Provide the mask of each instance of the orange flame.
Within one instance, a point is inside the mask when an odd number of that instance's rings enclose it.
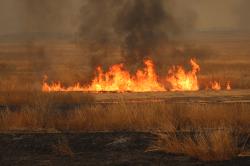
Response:
[[[213,81],[212,83],[211,81],[211,86],[212,90],[216,90],[217,91],[221,90],[221,84],[219,82],[215,81]]]
[[[174,66],[170,69],[168,73],[169,75],[166,80],[171,84],[171,91],[195,91],[199,90],[199,88],[197,76],[197,72],[201,71],[200,70],[200,68],[198,64],[192,59],[191,58],[190,63],[192,67],[192,71],[187,72],[180,66]]]
[[[144,61],[145,67],[143,70],[139,70],[137,71],[135,76],[131,76],[129,72],[125,70],[123,64],[114,65],[110,68],[108,72],[104,73],[101,67],[97,67],[97,76],[93,79],[91,85],[87,86],[86,87],[82,86],[78,83],[76,85],[72,86],[66,88],[62,86],[60,82],[58,83],[53,83],[50,85],[44,81],[42,90],[46,92],[61,91],[93,91],[97,92],[104,91],[115,91],[120,92],[131,91],[136,92],[159,91],[165,91],[165,90],[164,86],[159,83],[158,80],[157,75],[156,75],[153,62],[150,60],[146,60]]]
[[[231,90],[232,89],[231,86],[230,82],[228,80],[226,87],[227,90]]]
[[[81,87],[79,83],[78,83],[73,86],[67,87],[68,88],[61,86],[63,85],[59,82],[57,83],[53,83],[50,85],[46,82],[44,82],[42,87],[42,91],[47,92],[71,92],[75,91],[75,92],[79,91],[78,92],[84,91],[86,90],[82,87]]]
[[[80,83],[76,83],[74,86],[64,87],[60,82],[49,84],[46,82],[47,78],[46,76],[42,87],[42,91],[47,92],[56,92],[60,91],[64,92],[75,91],[84,92],[88,91],[97,92],[107,91],[124,92],[128,91],[135,92],[165,91],[168,89],[171,91],[198,91],[199,89],[197,74],[200,70],[200,66],[194,61],[196,60],[191,59],[190,62],[192,69],[191,71],[185,71],[183,67],[179,66],[174,66],[168,70],[168,74],[166,77],[165,82],[160,83],[157,75],[155,69],[154,64],[152,60],[145,60],[144,62],[145,68],[137,70],[136,74],[132,75],[125,69],[123,64],[118,64],[111,66],[107,72],[104,72],[101,67],[96,68],[97,76],[91,81],[90,85],[84,86],[80,85]],[[213,90],[221,90],[221,86],[219,82],[214,81],[210,83]],[[230,82],[228,82],[226,86],[226,90],[231,90]],[[166,89],[166,85],[170,85],[171,87]]]
[[[137,92],[156,91],[165,91],[165,88],[158,82],[156,72],[155,74],[154,66],[153,62],[150,60],[145,60],[144,62],[145,66],[144,70],[139,70],[137,71],[135,76],[131,76],[129,72],[125,70],[124,69],[123,64],[115,65],[111,67],[107,73],[103,73],[102,69],[99,67],[97,68],[98,74],[98,76],[93,80],[91,85],[86,88],[86,91],[116,91],[120,92],[131,91]]]

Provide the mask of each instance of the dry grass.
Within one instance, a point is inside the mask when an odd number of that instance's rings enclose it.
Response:
[[[55,93],[44,93],[40,91],[34,91],[30,90],[28,91],[11,91],[1,92],[0,99],[0,104],[9,106],[7,105],[25,106],[23,107],[28,106],[32,108],[33,109],[48,109],[48,107],[60,105],[64,104],[65,105],[69,104],[74,105],[80,105],[89,104],[93,103],[94,99],[93,96],[87,94],[81,93],[59,93],[61,92]]]
[[[152,146],[153,150],[159,150],[164,151],[168,153],[178,154],[182,154],[190,156],[198,159],[204,161],[216,161],[229,160],[237,156],[240,152],[240,148],[238,148],[238,143],[237,136],[235,136],[230,132],[226,130],[216,130],[218,131],[206,132],[202,132],[196,135],[192,135],[188,136],[184,135],[166,134],[161,134],[159,139],[153,147]]]
[[[41,130],[39,129],[48,130],[53,129],[63,131],[116,131],[120,130],[141,131],[160,129],[171,131],[175,131],[175,128],[169,120],[168,122],[168,114],[164,114],[164,110],[161,105],[149,105],[146,109],[142,107],[136,105],[128,107],[121,104],[108,106],[106,108],[102,106],[87,106],[82,107],[69,111],[55,110],[51,109],[50,104],[38,109],[37,107],[34,108],[29,106],[23,107],[22,111],[13,111],[7,110],[0,112],[0,129],[3,130]]]
[[[39,95],[33,98],[25,99],[29,102],[19,110],[14,111],[7,109],[0,112],[0,131],[43,131],[84,132],[107,131],[132,131],[162,133],[168,133],[160,136],[156,144],[158,150],[162,150],[170,153],[185,154],[204,161],[227,160],[237,156],[241,151],[238,147],[238,137],[248,133],[250,128],[250,104],[245,103],[223,104],[196,104],[192,103],[191,105],[183,104],[157,103],[142,103],[144,104],[133,103],[127,104],[122,100],[117,104],[85,104],[71,110],[56,109],[56,106],[64,102],[67,106],[67,102],[77,101],[76,104],[84,103],[84,99],[69,95],[63,97],[58,94],[50,96]],[[66,142],[60,141],[54,147],[55,152],[59,155],[72,156],[72,152]],[[88,103],[93,99],[86,97],[85,102]]]
[[[67,43],[51,44],[31,45],[1,43],[0,48],[0,74],[1,78],[0,87],[0,91],[4,91],[5,95],[1,93],[0,100],[0,105],[6,105],[11,104],[15,106],[20,106],[21,110],[12,110],[10,108],[0,111],[0,131],[31,131],[35,130],[64,131],[119,131],[123,130],[130,131],[151,131],[159,133],[172,133],[161,135],[157,143],[157,148],[170,153],[182,153],[205,161],[216,160],[225,160],[230,159],[238,154],[240,150],[237,145],[239,133],[246,133],[250,131],[250,104],[193,104],[189,105],[185,104],[152,103],[144,104],[125,104],[122,100],[119,104],[113,105],[97,105],[87,104],[93,102],[93,97],[76,94],[43,94],[39,92],[34,93],[35,90],[40,91],[44,72],[52,80],[60,80],[67,84],[71,84],[80,81],[84,81],[86,75],[93,72],[88,69],[89,63],[86,56],[82,56],[82,51],[73,44]],[[214,79],[220,81],[224,86],[230,79],[233,89],[246,89],[250,88],[249,41],[237,41],[234,39],[229,43],[228,39],[220,38],[219,42],[203,40],[196,42],[204,48],[211,48],[215,54],[204,60],[201,55],[206,54],[202,49],[200,52],[186,51],[185,54],[197,55],[202,70],[198,77],[202,89],[205,89],[210,80]],[[66,141],[60,141],[52,147],[58,155],[69,156],[74,155]],[[57,108],[58,106],[72,104],[80,107],[67,111],[63,111]],[[179,135],[178,133],[193,132],[199,134],[193,135]],[[161,60],[172,63],[172,59],[165,57]],[[27,93],[21,92],[17,95],[16,91],[32,91]],[[111,63],[110,58],[107,63]]]
[[[14,111],[7,109],[0,112],[0,130],[4,131],[9,130],[35,130],[39,129],[47,130],[51,129],[61,131],[119,131],[123,130],[132,131],[162,131],[166,132],[181,131],[201,131],[204,129],[218,129],[219,126],[237,131],[249,132],[250,120],[249,104],[194,104],[190,105],[184,104],[173,104],[161,103],[127,104],[122,101],[118,104],[103,105],[103,104],[80,105],[76,109],[65,111],[54,106],[61,105],[57,101],[65,102],[67,106],[68,100],[75,100],[75,98],[70,97],[55,99],[58,98],[54,96],[50,97],[46,96],[41,98],[35,98],[34,102],[29,103],[18,111]],[[84,103],[83,99],[79,99],[79,103]],[[85,103],[90,101],[87,97]]]
[[[58,143],[53,145],[52,148],[52,149],[56,155],[57,155],[65,157],[73,157],[74,155],[74,154],[68,143],[68,141],[64,139],[60,140],[58,140]]]

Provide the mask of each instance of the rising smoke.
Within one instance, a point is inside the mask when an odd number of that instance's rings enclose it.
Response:
[[[170,7],[171,3],[167,3],[170,1],[162,0],[109,0],[102,1],[96,0],[88,0],[83,7],[81,11],[81,18],[82,24],[80,28],[80,34],[81,40],[92,44],[92,49],[94,45],[100,45],[100,50],[96,46],[94,49],[96,53],[89,55],[91,63],[94,67],[99,64],[106,65],[105,57],[107,57],[107,49],[104,45],[114,45],[117,47],[121,48],[121,56],[122,61],[127,63],[130,66],[139,65],[145,57],[150,57],[157,60],[156,53],[160,46],[164,44],[168,44],[174,36],[179,33],[181,29],[178,24],[178,21],[176,20]]]
[[[161,43],[167,43],[172,36],[177,33],[179,29],[170,11],[165,8],[164,0],[139,0],[135,1],[131,0],[126,2],[124,6],[118,14],[116,19],[115,26],[116,33],[124,39],[122,45],[125,51],[125,60],[128,64],[132,64],[135,62],[140,62],[146,57],[154,55],[156,52],[157,47],[161,45]]]

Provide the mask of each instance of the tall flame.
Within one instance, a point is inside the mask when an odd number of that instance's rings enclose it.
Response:
[[[195,91],[199,90],[199,88],[197,76],[197,72],[201,71],[200,70],[200,68],[198,64],[192,59],[191,58],[190,63],[192,67],[192,71],[190,71],[186,72],[181,66],[173,66],[168,72],[168,76],[166,80],[171,84],[171,91]]]

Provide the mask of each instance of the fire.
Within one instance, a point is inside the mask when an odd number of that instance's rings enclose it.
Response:
[[[231,90],[232,89],[231,86],[230,82],[228,80],[226,87],[227,90]]]
[[[76,85],[72,86],[66,88],[62,86],[60,82],[58,83],[53,83],[50,85],[44,81],[42,90],[46,92],[61,91],[94,91],[92,92],[111,91],[122,92],[129,91],[138,92],[161,91],[165,91],[165,89],[163,85],[162,85],[158,82],[158,78],[155,71],[153,62],[150,60],[146,60],[144,61],[145,67],[143,70],[138,70],[134,76],[132,76],[129,72],[124,69],[124,65],[122,64],[114,65],[110,68],[108,72],[104,73],[102,68],[100,67],[97,68],[97,76],[93,79],[91,84],[88,86],[81,86],[78,82]]]
[[[82,88],[78,82],[76,85],[68,87],[67,88],[62,86],[62,85],[60,82],[56,83],[52,83],[50,86],[48,83],[44,82],[42,87],[42,91],[47,92],[69,92],[74,91],[78,92],[76,91],[82,92],[80,91],[85,91],[85,90],[83,87]]]
[[[198,64],[192,59],[191,58],[190,63],[192,67],[192,71],[187,72],[180,66],[173,66],[168,72],[169,75],[166,80],[171,84],[171,91],[195,91],[199,90],[198,80],[197,78],[197,74],[200,70],[200,68]]]
[[[123,64],[115,65],[111,67],[107,73],[104,73],[100,67],[97,68],[98,74],[96,78],[91,82],[93,83],[84,90],[88,91],[115,91],[119,92],[132,91],[136,92],[157,91],[165,91],[165,90],[164,86],[159,83],[158,80],[157,76],[154,69],[154,65],[152,61],[150,60],[146,60],[144,61],[145,67],[143,70],[139,70],[137,71],[135,76],[131,76],[129,72],[125,70]]]
[[[221,84],[219,82],[215,81],[213,81],[212,83],[211,81],[211,86],[212,90],[216,90],[217,91],[221,90]]]
[[[217,81],[212,81],[211,83],[210,81],[211,87],[211,89],[217,91],[221,90],[222,88],[221,83]],[[228,81],[226,84],[225,89],[228,90],[232,90],[230,82]]]
[[[136,73],[133,75],[128,71],[125,68],[123,64],[118,64],[111,66],[107,72],[104,72],[101,67],[97,67],[96,71],[96,75],[89,85],[85,86],[81,85],[80,83],[76,83],[75,85],[67,87],[63,86],[60,82],[49,84],[48,85],[46,77],[43,83],[42,91],[47,92],[60,92],[58,91],[67,92],[73,91],[84,92],[100,92],[104,91],[108,92],[112,91],[117,92],[124,92],[128,91],[135,92],[145,92],[168,91],[166,90],[175,91],[199,91],[199,85],[198,81],[197,74],[200,70],[200,67],[193,58],[190,60],[190,64],[193,70],[187,71],[181,66],[174,66],[168,70],[168,73],[163,82],[160,82],[157,74],[156,73],[153,61],[148,59],[144,61],[144,69],[138,69]],[[221,90],[221,84],[214,80],[211,84],[211,89],[216,90]],[[231,90],[230,82],[227,82],[226,89]]]

